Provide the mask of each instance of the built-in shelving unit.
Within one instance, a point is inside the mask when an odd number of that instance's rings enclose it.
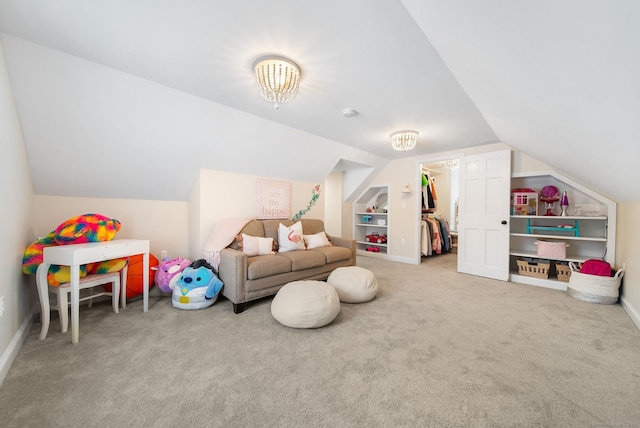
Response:
[[[538,190],[547,185],[556,186],[560,192],[567,191],[570,204],[567,216],[560,216],[560,207],[556,206],[554,212],[559,215],[552,216],[538,215],[533,216],[521,215],[511,215],[510,220],[510,281],[557,289],[566,290],[567,283],[559,281],[556,276],[555,262],[582,262],[593,258],[606,260],[613,265],[615,258],[615,248],[616,206],[614,202],[555,172],[538,172],[540,173],[516,174],[512,175],[512,188],[530,188]],[[541,239],[567,243],[566,257],[561,259],[543,257],[550,262],[549,278],[545,279],[518,274],[517,258],[541,258],[537,252],[536,241]]]
[[[367,189],[359,199],[354,204],[354,238],[357,243],[357,251],[362,255],[386,255],[388,251],[389,221],[388,204],[388,186],[378,186]]]

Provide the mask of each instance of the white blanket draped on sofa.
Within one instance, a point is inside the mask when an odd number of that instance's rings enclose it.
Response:
[[[235,238],[246,224],[254,219],[251,217],[241,217],[239,218],[233,218],[222,220],[215,224],[205,244],[202,255],[203,258],[214,267],[215,271],[218,272],[220,260],[220,251],[232,243]]]

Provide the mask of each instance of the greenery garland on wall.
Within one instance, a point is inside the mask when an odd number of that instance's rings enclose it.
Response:
[[[318,199],[320,195],[320,185],[317,185],[313,188],[312,193],[312,197],[307,206],[305,209],[299,211],[293,216],[292,220],[295,221],[299,220],[302,216],[308,212],[309,212],[312,207],[316,202]]]

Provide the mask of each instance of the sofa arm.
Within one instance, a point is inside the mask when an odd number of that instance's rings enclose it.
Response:
[[[339,237],[337,237],[331,236],[331,240],[334,244],[336,246],[344,247],[350,249],[352,252],[352,258],[355,264],[356,256],[356,251],[357,249],[356,240]]]
[[[247,269],[246,254],[236,250],[225,248],[220,252],[219,276],[224,285],[222,290],[222,294],[234,303],[237,304],[245,301],[244,290],[247,278]]]

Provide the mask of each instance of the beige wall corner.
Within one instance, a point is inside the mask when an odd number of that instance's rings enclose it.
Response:
[[[640,201],[619,204],[618,209],[618,215],[616,261],[616,268],[621,268],[624,262],[626,267],[621,289],[621,303],[638,328],[640,328],[640,266],[637,261],[640,261],[640,224],[637,219],[640,218]]]

